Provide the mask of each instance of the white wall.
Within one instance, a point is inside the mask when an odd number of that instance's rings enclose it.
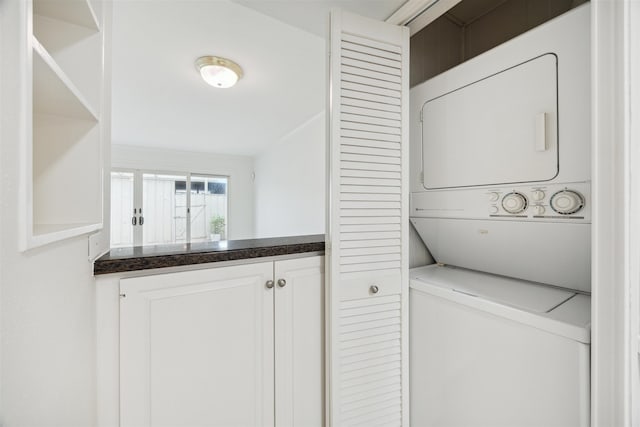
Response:
[[[326,190],[326,160],[325,113],[322,112],[293,131],[270,149],[255,158],[255,228],[257,237],[264,237],[311,234],[325,234]],[[433,259],[416,231],[410,225],[410,257],[409,264],[411,268],[434,263]]]
[[[325,113],[321,112],[291,132],[268,150],[255,158],[255,229],[257,237],[264,237],[315,234],[325,234],[326,145],[325,132]]]
[[[92,265],[88,260],[88,245],[86,236],[67,240],[23,253],[18,252],[19,166],[19,147],[24,141],[24,122],[21,122],[20,111],[24,111],[26,99],[20,96],[20,84],[28,73],[20,69],[21,44],[16,42],[27,35],[18,18],[18,8],[22,1],[0,2],[0,48],[1,54],[0,75],[0,182],[2,190],[0,208],[0,292],[2,296],[0,303],[0,381],[2,396],[0,404],[0,426],[95,426],[96,412],[95,288],[92,272]]]
[[[111,151],[112,168],[122,168],[172,172],[188,172],[204,174],[225,175],[229,177],[229,217],[228,221],[229,231],[228,239],[245,239],[254,237],[254,187],[251,175],[253,171],[253,158],[245,156],[235,156],[205,153],[138,147],[130,145],[114,144]]]

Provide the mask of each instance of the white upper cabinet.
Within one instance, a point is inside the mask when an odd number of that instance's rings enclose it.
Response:
[[[26,129],[22,153],[22,204],[24,228],[21,246],[23,250],[98,230],[103,226],[104,133],[106,129],[102,113],[105,100],[104,77],[104,27],[100,8],[110,7],[108,2],[93,3],[87,0],[34,0],[28,4],[25,12],[29,31],[25,34],[27,51],[25,67],[27,108],[24,112]]]

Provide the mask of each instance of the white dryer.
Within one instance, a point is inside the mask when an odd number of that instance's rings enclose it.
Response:
[[[411,424],[415,427],[445,427],[450,426],[481,427],[568,427],[589,425],[589,397],[590,297],[583,294],[539,284],[455,267],[433,265],[410,270],[410,318]]]
[[[585,4],[429,80],[410,89],[411,178],[410,218],[412,223],[437,262],[590,292],[591,212],[590,131],[590,5]]]

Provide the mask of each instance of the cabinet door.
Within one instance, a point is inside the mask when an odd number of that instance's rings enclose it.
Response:
[[[276,290],[275,295],[275,357],[276,423],[278,427],[293,426],[299,427],[324,426],[324,418],[324,257],[312,257],[279,261],[275,263]]]
[[[274,426],[273,296],[274,290],[266,287],[265,282],[273,277],[273,262],[125,279],[121,281],[121,363],[121,426]]]
[[[408,212],[408,170],[409,28],[375,21],[344,12],[336,11],[331,14],[329,153],[330,179],[329,221],[326,252],[327,262],[328,372],[328,425],[409,425],[408,376]]]

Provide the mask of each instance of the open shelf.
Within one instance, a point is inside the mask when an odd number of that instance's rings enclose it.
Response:
[[[32,197],[30,206],[32,214],[31,245],[42,244],[100,229],[102,223],[102,167],[100,126],[97,122],[62,116],[33,112]]]
[[[103,127],[100,121],[101,111],[105,96],[103,67],[104,35],[100,30],[99,20],[89,0],[33,0],[32,32],[29,36],[28,69],[31,73],[31,102],[28,121],[30,125],[28,142],[24,148],[24,216],[26,225],[21,243],[22,251],[62,240],[95,232],[103,228],[103,184],[104,164]]]
[[[28,247],[34,248],[65,239],[93,232],[102,228],[102,223],[90,224],[78,223],[76,224],[34,224],[33,236],[31,237]]]
[[[100,26],[93,8],[88,0],[33,0],[33,13],[38,15],[45,16],[88,28],[96,31],[100,31]]]
[[[34,111],[93,121],[98,121],[98,115],[85,99],[83,95],[75,86],[35,37],[32,37],[33,49],[33,79]]]
[[[55,64],[54,70],[61,70],[65,77],[65,81],[70,81],[77,92],[81,93],[81,98],[96,113],[100,113],[102,78],[102,34],[90,29],[46,16],[33,15],[33,36],[37,41],[37,48],[39,53],[46,58],[48,63]]]

